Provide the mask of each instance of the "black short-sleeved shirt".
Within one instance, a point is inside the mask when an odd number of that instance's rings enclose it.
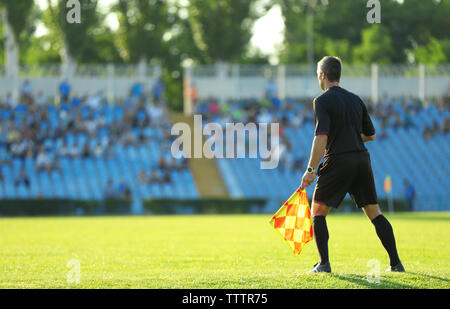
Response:
[[[350,152],[358,152],[367,151],[360,134],[362,133],[367,136],[371,136],[375,134],[375,130],[365,105],[361,99],[356,95],[338,86],[333,86],[321,95],[314,99],[313,103],[315,122],[315,136],[324,134],[328,136],[326,148],[325,157],[332,155]]]

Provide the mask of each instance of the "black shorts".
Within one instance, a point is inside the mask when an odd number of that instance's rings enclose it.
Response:
[[[371,164],[369,152],[353,152],[334,155],[328,157],[320,164],[317,172],[318,178],[313,197],[313,201],[319,204],[324,204],[327,206],[337,208],[345,197],[348,192],[356,204],[359,209],[370,204],[377,204],[377,197],[373,174]]]

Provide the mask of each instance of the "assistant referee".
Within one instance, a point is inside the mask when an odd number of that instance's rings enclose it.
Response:
[[[358,96],[344,89],[339,86],[342,68],[342,63],[338,57],[327,56],[318,62],[317,69],[318,82],[324,93],[314,99],[313,104],[315,123],[315,136],[312,146],[308,167],[302,178],[302,187],[307,187],[312,184],[316,176],[316,167],[318,177],[312,201],[312,216],[314,236],[318,251],[320,260],[310,272],[331,272],[328,251],[328,243],[329,235],[326,222],[326,217],[331,207],[337,208],[348,192],[358,207],[362,209],[375,227],[376,232],[388,254],[390,259],[390,267],[387,271],[403,272],[404,268],[398,256],[393,230],[389,222],[382,214],[379,208],[369,154],[364,143],[375,140],[375,130],[365,105]],[[323,155],[325,160],[317,168]]]

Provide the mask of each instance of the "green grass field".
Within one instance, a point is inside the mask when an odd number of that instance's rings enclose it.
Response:
[[[362,213],[348,215],[330,214],[328,218],[330,254],[333,274],[305,275],[317,260],[315,242],[308,243],[300,256],[294,256],[288,246],[268,223],[270,215],[176,216],[108,217],[27,218],[0,218],[0,288],[224,288],[296,288],[450,288],[450,213],[415,213],[386,215],[393,225],[400,256],[407,272],[390,274],[384,271],[388,266],[388,257],[377,236],[372,225]],[[370,259],[380,260],[381,276],[379,284],[370,282],[365,278],[371,268],[366,265]],[[72,258],[80,262],[80,283],[67,282],[67,273],[72,270],[67,264]]]

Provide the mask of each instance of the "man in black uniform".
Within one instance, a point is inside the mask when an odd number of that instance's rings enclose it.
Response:
[[[326,218],[330,207],[338,208],[348,191],[359,209],[361,208],[374,225],[378,236],[389,255],[391,267],[387,271],[405,271],[398,256],[392,227],[387,219],[382,215],[377,201],[377,197],[369,154],[363,143],[375,140],[375,130],[365,105],[358,96],[340,87],[339,83],[341,75],[342,65],[339,58],[327,56],[318,63],[317,70],[319,84],[324,93],[314,99],[313,105],[315,118],[315,136],[307,169],[302,179],[302,188],[311,185],[315,178],[317,166],[324,154],[324,160],[317,169],[318,178],[315,189],[312,203],[313,231],[320,258],[320,262],[309,272],[332,272],[328,257],[328,233]]]

